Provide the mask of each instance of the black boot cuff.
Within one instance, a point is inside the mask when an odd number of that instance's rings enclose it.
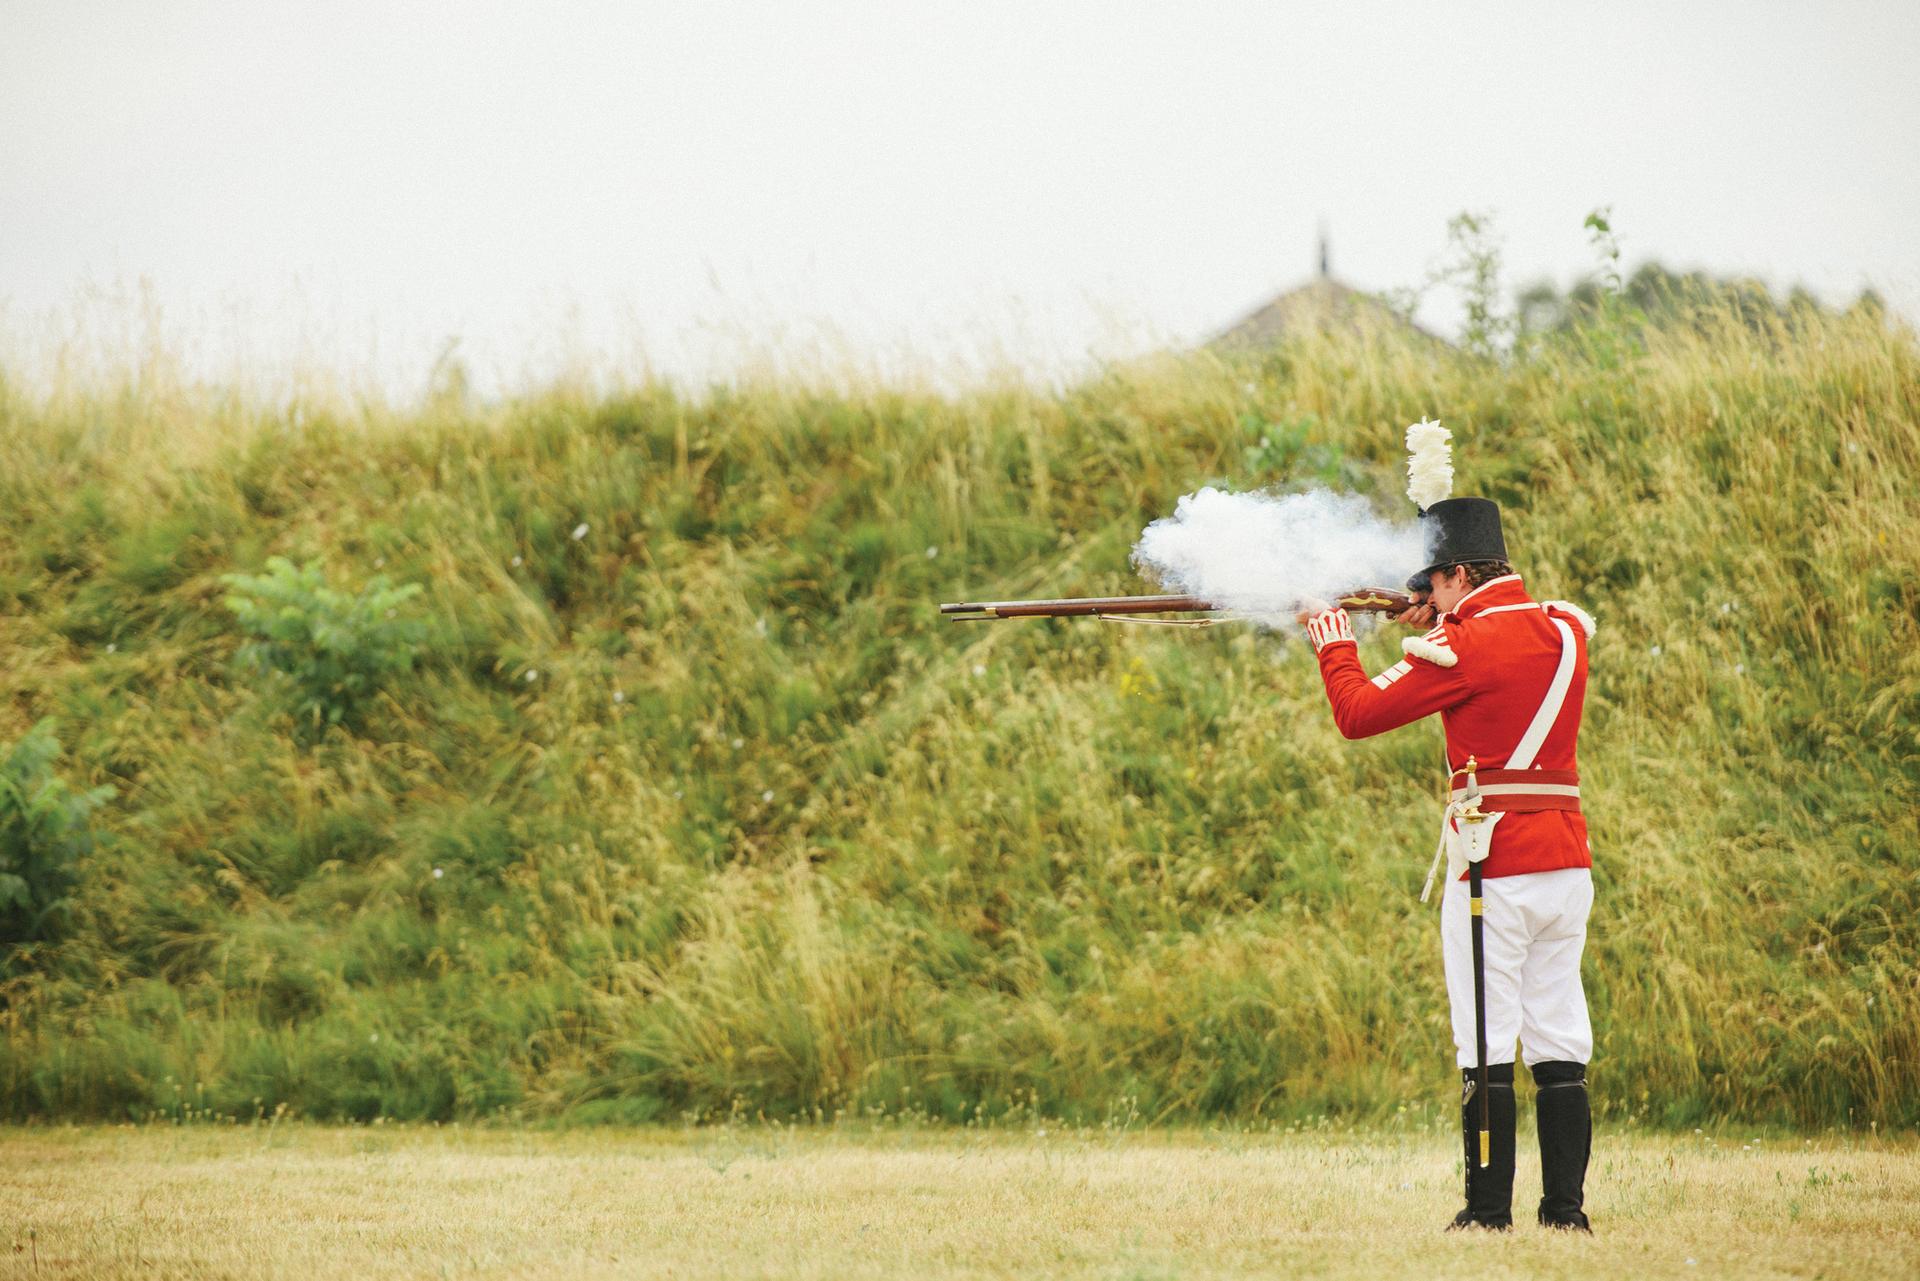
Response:
[[[1562,1084],[1585,1083],[1586,1064],[1568,1061],[1543,1061],[1533,1065],[1531,1071],[1536,1085],[1543,1086]]]
[[[1489,1086],[1513,1086],[1515,1079],[1515,1068],[1513,1062],[1498,1064],[1489,1064],[1487,1068]],[[1461,1070],[1462,1085],[1477,1082],[1477,1068],[1466,1068]]]

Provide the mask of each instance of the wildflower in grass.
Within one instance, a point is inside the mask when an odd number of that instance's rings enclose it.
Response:
[[[620,690],[615,690],[612,694],[612,701],[616,704],[622,704],[624,701],[624,693]]]
[[[761,792],[761,798],[763,802],[770,802],[774,799],[774,794],[772,790],[768,789]]]
[[[582,541],[589,531],[589,526],[585,521],[576,526],[572,532],[571,536],[574,541]]]
[[[744,739],[740,737],[736,737],[731,740],[731,746],[736,750],[741,749],[744,745]]]
[[[939,553],[939,547],[930,545],[926,548],[925,555],[927,559],[931,560],[936,558]]]
[[[972,674],[977,678],[986,676],[987,669],[984,664],[975,664],[972,669]]]
[[[444,869],[436,866],[432,870],[432,877],[437,880],[443,878],[444,874]]]
[[[1659,657],[1662,653],[1662,648],[1659,644],[1650,645],[1649,653],[1655,657]]]
[[[523,557],[516,555],[511,558],[511,565],[514,567],[521,567],[523,563]]]
[[[529,669],[524,676],[524,680],[529,683],[535,681],[538,677],[538,673],[537,669]]]

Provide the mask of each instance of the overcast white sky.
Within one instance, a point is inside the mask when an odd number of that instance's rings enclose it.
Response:
[[[1415,284],[1443,250],[1446,219],[1461,209],[1492,210],[1505,237],[1509,284],[1547,275],[1564,285],[1592,264],[1581,219],[1610,204],[1628,256],[1804,283],[1837,300],[1873,283],[1908,316],[1920,316],[1920,10],[1915,0],[1460,3],[929,3],[834,0],[789,4],[227,0],[0,0],[0,297],[13,338],[66,334],[76,312],[100,332],[140,280],[205,363],[317,362],[414,386],[451,336],[486,383],[540,379],[571,354],[699,377],[753,346],[808,346],[824,329],[856,355],[970,361],[994,350],[1028,367],[1205,335],[1313,268],[1316,224],[1330,226],[1335,273],[1366,289]],[[1437,296],[1425,318],[1448,326],[1449,300]]]

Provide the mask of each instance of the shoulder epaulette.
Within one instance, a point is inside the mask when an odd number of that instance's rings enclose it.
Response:
[[[1423,659],[1441,667],[1451,667],[1457,664],[1458,656],[1454,653],[1444,625],[1436,627],[1423,636],[1405,638],[1402,642],[1403,652],[1411,656]]]
[[[1596,632],[1596,623],[1592,616],[1582,609],[1566,601],[1553,600],[1544,602],[1544,608],[1564,612],[1577,621],[1585,635],[1590,639]]]

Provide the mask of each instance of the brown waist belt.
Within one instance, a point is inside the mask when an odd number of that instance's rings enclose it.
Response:
[[[1480,808],[1486,812],[1532,812],[1552,810],[1581,812],[1577,771],[1481,769],[1477,772],[1476,780],[1480,790]],[[1465,799],[1466,788],[1455,788],[1450,795],[1453,800]]]

